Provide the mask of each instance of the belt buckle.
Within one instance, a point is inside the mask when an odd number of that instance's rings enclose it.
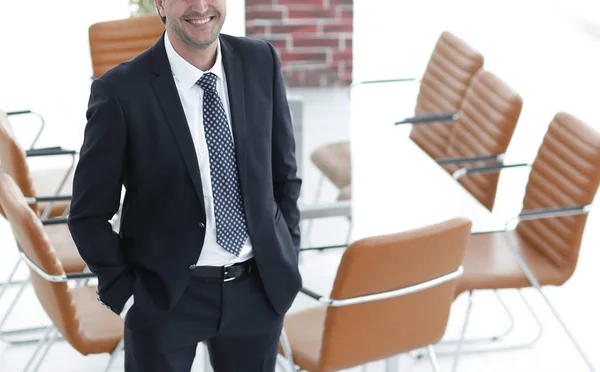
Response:
[[[231,264],[227,264],[223,266],[223,282],[227,282],[235,280],[238,277],[226,278],[227,272],[228,274],[227,268],[232,266],[234,265],[232,262]]]

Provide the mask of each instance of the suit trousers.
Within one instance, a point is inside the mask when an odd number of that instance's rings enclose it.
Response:
[[[125,372],[190,372],[198,343],[205,342],[208,347],[210,361],[215,372],[274,372],[275,368],[283,319],[273,308],[268,300],[257,271],[255,270],[234,280],[225,282],[223,280],[192,277],[182,297],[166,317],[149,327],[140,331],[134,331],[125,326]]]

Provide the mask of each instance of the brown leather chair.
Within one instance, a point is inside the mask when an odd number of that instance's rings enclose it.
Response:
[[[68,285],[70,281],[92,278],[93,274],[85,273],[69,274],[65,270],[38,216],[31,208],[16,182],[7,173],[1,173],[0,178],[0,203],[10,223],[22,256],[30,268],[31,281],[38,299],[54,326],[40,342],[27,367],[31,366],[43,346],[54,341],[60,333],[68,343],[83,355],[105,353],[112,353],[111,364],[115,360],[123,335],[124,326],[122,318],[101,305],[97,299],[96,287],[87,285],[74,287]],[[46,350],[38,362],[38,367],[47,351]]]
[[[54,194],[40,195],[37,191],[33,176],[29,169],[26,152],[22,150],[5,115],[0,112],[0,167],[15,180],[21,191],[28,199],[30,207],[34,213],[43,219],[61,217],[68,208],[70,197],[66,195],[58,195]],[[81,272],[86,265],[79,255],[74,243],[68,238],[70,234],[66,225],[53,225],[45,227],[46,231],[57,250],[57,254],[67,272]],[[57,172],[50,177],[55,180],[61,177],[68,180],[64,169],[58,170],[45,170],[37,174],[48,175],[53,171]],[[58,153],[74,157],[76,152],[59,149]],[[38,185],[44,184],[47,178],[38,177]],[[4,210],[0,205],[0,214],[6,217]],[[72,175],[73,164],[67,172]],[[45,154],[43,149],[36,154]],[[56,154],[55,150],[47,153]],[[47,185],[40,188],[48,188]],[[62,172],[62,176],[57,174]]]
[[[457,218],[412,231],[362,239],[351,244],[344,251],[329,299],[303,287],[302,292],[325,305],[288,314],[285,319],[280,352],[290,363],[310,372],[340,370],[366,364],[437,343],[445,333],[450,310],[456,291],[456,283],[462,271],[461,264],[471,232],[471,221]],[[436,355],[431,352],[432,364],[437,367]]]
[[[6,113],[0,109],[0,162],[3,168],[17,180],[23,193],[28,197],[42,196],[48,197],[69,195],[71,186],[76,153],[56,147],[24,150],[15,136],[14,131]],[[46,169],[33,172],[29,171],[27,160],[35,157],[57,155],[70,155],[74,160],[69,168]],[[35,211],[41,213],[46,212],[45,217],[56,217],[64,215],[69,205],[69,200],[60,200],[50,202],[46,201],[38,202],[32,205]]]
[[[600,183],[600,134],[577,118],[567,113],[557,113],[549,127],[532,165],[520,215],[507,222],[507,231],[473,234],[468,247],[463,264],[465,272],[458,285],[457,295],[467,291],[471,295],[474,290],[520,289],[532,287],[538,290],[559,321],[586,362],[591,366],[567,327],[542,291],[543,286],[561,286],[571,278],[577,265],[582,238],[589,210]],[[483,172],[497,172],[508,165],[466,168],[464,179]],[[512,223],[517,223],[516,228],[508,228]]]
[[[89,27],[89,42],[93,73],[94,78],[98,77],[113,67],[123,62],[130,60],[150,47],[158,41],[165,29],[165,27],[157,14],[150,14],[146,15],[141,15],[123,19],[100,22],[94,24]]]
[[[523,103],[522,97],[507,84],[494,74],[481,68],[476,74],[461,106],[457,121],[453,126],[453,132],[449,139],[444,158],[437,160],[448,172],[452,173],[464,166],[474,167],[494,163],[501,163],[509,145],[520,116]],[[460,183],[489,210],[493,210],[499,177],[498,173],[485,173],[459,179]],[[481,161],[472,161],[480,157]],[[471,159],[466,162],[460,159]]]
[[[48,218],[54,219],[65,214],[69,204],[70,196],[59,192],[53,187],[63,185],[63,189],[70,188],[69,179],[73,172],[76,152],[55,148],[23,151],[16,138],[6,115],[0,110],[0,167],[15,180],[21,191],[27,198],[32,212],[44,220]],[[66,271],[72,273],[83,271],[86,266],[70,236],[67,226],[63,223],[43,227],[56,250],[57,256]],[[69,169],[51,169],[33,173],[29,169],[27,158],[33,156],[47,156],[50,155],[67,155],[73,157],[73,163]],[[22,260],[18,260],[11,272],[7,281],[0,286],[0,299],[5,293],[9,285],[19,284],[21,288],[13,299],[11,304],[0,320],[0,331],[1,331],[19,297],[29,281],[17,281],[13,280]],[[37,188],[48,191],[50,194],[40,195]],[[0,206],[0,214],[6,217],[4,209]]]
[[[449,119],[454,120],[454,114],[458,112],[459,108],[474,75],[485,64],[483,55],[454,34],[444,30],[435,45],[421,81],[415,109],[416,117],[422,117],[426,114],[442,114]],[[321,185],[326,176],[337,188],[342,188],[351,183],[351,176],[350,143],[346,141],[340,141],[317,148],[311,155],[311,160],[320,171],[323,176],[320,181],[315,203],[317,204]],[[437,121],[430,118],[412,127],[410,138],[434,158],[445,157],[452,126],[446,121]],[[407,81],[414,81],[414,79],[404,79],[400,80],[370,81],[364,83]],[[414,119],[407,119],[405,123],[415,123]]]

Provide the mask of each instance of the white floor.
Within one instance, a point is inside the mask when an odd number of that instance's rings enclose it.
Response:
[[[544,335],[533,347],[514,351],[465,355],[461,360],[459,371],[510,371],[514,372],[537,371],[586,371],[585,367],[553,317],[536,293],[524,291],[544,325]],[[596,249],[600,238],[597,232],[588,228],[583,244],[580,264],[574,277],[563,288],[548,290],[548,294],[595,365],[600,369],[599,343],[597,336],[600,332],[600,322],[597,315],[600,311],[600,305],[596,300],[598,276],[595,263],[600,262],[600,251]],[[347,90],[301,90],[293,92],[303,96],[305,100],[304,170],[302,175],[304,179],[303,202],[312,203],[318,174],[308,159],[310,151],[321,144],[348,138],[348,115]],[[472,337],[501,334],[509,325],[509,321],[495,297],[490,293],[476,294],[468,335]],[[67,372],[102,371],[108,359],[108,355],[81,356],[66,343],[61,341],[52,348],[40,370],[44,372],[62,371]],[[339,258],[339,252],[324,253],[307,252],[303,254],[302,269],[306,286],[325,293],[329,290]],[[515,328],[506,341],[521,342],[526,341],[535,335],[535,324],[516,291],[509,291],[501,294],[509,306],[516,321]],[[8,324],[8,328],[44,324],[47,320],[30,288],[20,302]],[[314,226],[310,241],[314,245],[342,243],[346,235],[347,223],[342,219],[321,220]],[[34,345],[5,346],[0,349],[0,372],[20,372],[34,349]],[[2,279],[6,277],[15,258],[15,250],[8,224],[0,219],[0,273]],[[461,326],[466,303],[465,298],[459,298],[455,303],[448,328],[448,339],[455,337]],[[404,354],[396,362],[400,371],[430,371],[431,367],[427,358],[420,360]],[[333,200],[336,195],[334,187],[326,183],[321,200]],[[291,311],[314,305],[309,299],[300,296]],[[193,372],[203,371],[204,353],[200,349]],[[449,370],[453,361],[452,357],[440,355],[440,362],[443,370]],[[381,361],[368,366],[368,371],[384,371],[385,363]],[[5,312],[12,289],[0,303],[0,315]],[[597,217],[591,214],[589,226],[598,226]],[[112,371],[123,371],[121,357]],[[437,350],[453,350],[451,345]],[[357,368],[351,371],[361,371]]]

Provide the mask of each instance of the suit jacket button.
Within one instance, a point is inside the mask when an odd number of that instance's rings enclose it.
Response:
[[[205,228],[205,224],[202,222],[198,222],[198,227],[202,229],[203,229]]]

